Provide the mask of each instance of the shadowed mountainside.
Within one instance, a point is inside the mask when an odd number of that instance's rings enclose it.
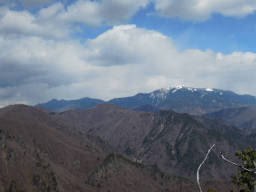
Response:
[[[186,179],[179,177],[170,177],[154,167],[146,166],[132,161],[119,155],[108,155],[110,148],[104,149],[107,144],[99,138],[85,135],[84,133],[74,127],[70,127],[57,116],[62,115],[47,111],[22,105],[15,105],[0,109],[0,142],[1,146],[0,155],[0,192],[7,192],[22,191],[33,192],[31,191],[47,192],[51,191],[72,192],[80,191],[93,192],[99,191],[106,192],[132,191],[136,192],[147,191],[186,191],[196,191],[195,185]]]
[[[238,149],[242,149],[253,143],[248,140],[239,129],[227,125],[219,121],[190,116],[187,114],[180,114],[170,111],[163,111],[159,113],[155,113],[137,112],[118,107],[111,104],[102,104],[85,111],[75,111],[73,110],[55,114],[55,118],[85,133],[95,137],[99,137],[110,145],[117,152],[124,155],[130,159],[140,161],[147,165],[153,165],[157,167],[161,170],[169,174],[183,176],[194,179],[197,166],[203,158],[210,145],[214,143],[218,146],[215,151],[211,155],[206,165],[209,168],[202,171],[203,178],[210,180],[212,179],[217,180],[228,179],[235,170],[222,162],[218,157],[220,151],[226,152],[230,155],[234,154]]]
[[[225,121],[227,124],[231,125],[236,126],[248,134],[254,133],[255,135],[256,131],[256,106],[248,106],[250,107],[231,108],[221,110],[216,112],[205,114],[204,117],[212,119],[217,119]]]
[[[58,130],[56,127],[61,127],[50,118],[48,114],[37,109],[21,105],[15,105],[0,110],[1,155],[0,159],[1,169],[0,173],[2,189],[0,191],[67,191],[78,191],[82,190],[91,191],[90,186],[85,185],[84,178],[88,177],[95,167],[103,161],[105,154],[101,152],[93,146],[89,146],[87,141],[82,143],[74,138],[69,136],[65,133]]]

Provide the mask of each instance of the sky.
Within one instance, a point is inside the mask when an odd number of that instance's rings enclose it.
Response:
[[[181,84],[189,87],[206,88],[215,88],[229,90],[242,94],[256,95],[256,74],[256,0],[250,0],[92,0],[18,0],[0,0],[0,106],[19,103],[31,105],[48,101],[54,98],[59,99],[76,99],[86,97],[98,98],[107,100],[112,98],[130,96],[140,92],[149,92],[157,89],[171,87]]]

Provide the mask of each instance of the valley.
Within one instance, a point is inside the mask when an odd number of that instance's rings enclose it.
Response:
[[[255,147],[255,134],[254,118],[256,114],[252,96],[241,96],[231,93],[225,98],[219,98],[214,105],[203,100],[201,95],[194,95],[195,99],[191,100],[192,91],[182,88],[174,91],[184,95],[179,97],[184,100],[184,105],[178,105],[177,100],[172,101],[179,108],[171,109],[160,108],[156,106],[175,106],[172,104],[164,105],[168,100],[162,101],[161,105],[150,105],[140,94],[130,99],[125,98],[104,102],[87,99],[83,105],[77,105],[74,100],[72,106],[66,101],[61,104],[56,100],[54,106],[61,106],[61,109],[67,109],[71,106],[76,108],[58,112],[46,108],[42,105],[37,106],[13,105],[0,109],[0,135],[1,153],[0,180],[1,186],[0,191],[93,191],[111,192],[126,191],[192,191],[197,191],[196,180],[196,171],[206,152],[212,144],[216,144],[216,148],[212,151],[200,174],[204,189],[213,188],[223,192],[232,188],[231,177],[238,170],[220,159],[220,151],[236,161],[235,152],[251,146]],[[194,114],[200,107],[200,111],[215,111],[210,113]],[[190,98],[190,103],[185,110],[186,98]],[[210,90],[199,90],[204,93],[214,94]],[[186,110],[193,113],[176,112]],[[225,99],[233,102],[225,104]],[[213,110],[225,106],[219,111]],[[154,95],[161,94],[157,90]],[[204,97],[213,97],[213,95],[206,95]],[[139,104],[141,99],[146,102]],[[52,106],[48,102],[47,107]],[[87,106],[84,110],[81,106]],[[223,95],[228,93],[222,91]],[[220,93],[216,91],[215,95]]]

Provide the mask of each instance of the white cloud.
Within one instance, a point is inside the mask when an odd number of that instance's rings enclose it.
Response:
[[[2,2],[2,4],[10,6],[15,6],[13,7],[17,6],[21,5],[21,6],[26,8],[29,9],[39,8],[43,6],[47,6],[53,3],[56,0],[0,0],[0,5]]]
[[[126,22],[141,8],[145,7],[149,0],[143,0],[139,1],[135,0],[125,0],[121,1],[117,0],[105,0],[99,1],[79,0],[69,5],[65,8],[63,3],[57,2],[41,9],[35,14],[33,14],[27,10],[18,10],[5,6],[0,7],[0,32],[6,36],[34,36],[46,38],[62,39],[69,38],[71,34],[79,32],[81,26],[84,25],[94,26],[118,24],[121,23]],[[27,1],[28,4],[31,1]]]
[[[148,58],[149,55],[156,55],[166,49],[171,50],[175,49],[169,39],[165,36],[155,31],[145,30],[147,29],[138,28],[134,25],[123,25],[114,27],[110,30],[102,34],[95,39],[86,41],[86,44],[89,51],[85,58],[96,64],[106,66],[131,64],[152,62],[155,58]],[[155,46],[161,46],[162,50],[158,50]]]
[[[6,36],[38,36],[48,38],[60,38],[62,39],[68,37],[71,29],[67,27],[65,23],[58,22],[55,20],[56,14],[60,13],[64,9],[62,4],[55,4],[51,6],[40,11],[38,16],[36,16],[27,11],[15,11],[5,7],[0,8],[0,33]]]
[[[137,90],[151,90],[157,87],[166,87],[167,84],[171,85],[182,84],[199,87],[214,87],[226,89],[231,89],[242,92],[246,90],[254,85],[248,83],[253,81],[248,79],[255,79],[253,72],[256,68],[256,53],[250,53],[236,52],[226,55],[208,50],[202,51],[193,49],[184,51],[178,51],[172,42],[171,39],[157,32],[139,28],[132,26],[120,26],[115,27],[111,30],[106,32],[90,42],[89,43],[90,47],[96,54],[95,58],[96,64],[107,65],[123,65],[123,68],[129,69],[131,75],[130,82],[134,81],[134,86],[138,86],[141,82],[141,88]],[[251,93],[256,93],[251,89]]]
[[[161,15],[165,17],[171,17],[169,18],[178,17],[185,20],[196,21],[204,21],[210,18],[212,14],[217,13],[225,16],[240,17],[244,17],[255,12],[256,8],[256,1],[252,0],[154,0],[155,6],[156,11]]]
[[[68,7],[66,12],[60,15],[59,14],[59,19],[70,22],[81,23],[92,25],[113,24],[119,24],[127,21],[141,8],[145,7],[148,3],[149,0],[139,0],[141,1],[135,0],[106,0],[98,1],[82,0],[78,0],[73,4]]]
[[[139,0],[141,1],[135,0],[121,0],[123,1],[117,0],[104,0],[102,1],[101,10],[101,16],[104,18],[106,18],[106,21],[113,24],[117,24],[119,23],[128,21],[139,9],[144,8],[146,7],[149,2],[149,0]]]
[[[78,0],[71,3],[66,0],[23,0],[19,1],[15,0],[11,1],[7,0],[0,0],[0,5],[3,4],[9,7],[20,7],[21,3],[25,9],[36,8],[44,8],[44,11],[40,11],[39,18],[44,19],[51,17],[50,23],[58,24],[59,22],[66,25],[77,24],[83,24],[93,26],[110,25],[123,24],[131,19],[139,10],[144,9],[151,3],[155,8],[156,12],[161,16],[169,18],[173,18],[178,17],[184,20],[200,22],[208,20],[213,14],[220,14],[225,16],[238,17],[238,18],[247,16],[255,12],[256,8],[256,0],[138,0],[93,0],[95,1],[87,0]],[[54,30],[53,26],[50,30]]]
[[[40,20],[53,19],[59,14],[63,12],[64,12],[64,5],[61,3],[56,3],[52,5],[45,8],[40,9],[39,12],[39,16]]]
[[[114,27],[100,35],[97,38],[86,41],[84,45],[79,42],[66,40],[62,41],[46,39],[38,37],[26,37],[21,38],[13,37],[5,38],[0,36],[0,105],[21,102],[31,104],[49,100],[54,97],[57,98],[73,99],[87,96],[106,99],[117,97],[132,95],[138,92],[147,92],[158,88],[183,84],[196,87],[211,87],[227,89],[231,89],[240,92],[247,92],[252,94],[256,94],[253,83],[256,79],[254,72],[256,68],[256,53],[250,53],[236,52],[227,55],[210,51],[190,50],[180,51],[176,49],[171,39],[155,31],[139,28],[134,25],[123,25]]]

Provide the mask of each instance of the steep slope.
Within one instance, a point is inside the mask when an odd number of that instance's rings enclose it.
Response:
[[[187,178],[194,179],[196,169],[209,147],[214,143],[218,146],[215,151],[211,156],[207,165],[209,169],[202,171],[203,178],[219,180],[225,178],[229,178],[234,171],[221,161],[218,157],[220,150],[232,155],[237,149],[247,147],[248,141],[242,133],[236,128],[225,125],[220,122],[218,124],[210,120],[198,119],[186,114],[180,114],[170,111],[163,111],[159,113],[153,113],[137,112],[117,107],[111,104],[102,104],[86,111],[67,111],[56,115],[56,117],[68,123],[78,129],[93,136],[98,136],[107,142],[119,153],[125,155],[131,159],[142,162],[147,165],[154,165],[164,172],[174,175],[186,176]]]
[[[34,108],[23,105],[15,105],[0,109],[0,192],[6,192],[25,191],[30,192],[34,191],[43,192],[52,192],[56,191],[66,192],[70,191],[75,192],[81,191],[92,192],[100,191],[105,192],[111,190],[112,192],[127,191],[141,192],[142,191],[176,191],[176,186],[187,191],[195,191],[195,185],[181,178],[177,178],[165,176],[159,171],[153,174],[152,168],[141,165],[130,161],[118,155],[108,155],[95,141],[93,136],[89,138],[80,131],[74,127],[68,127],[60,118],[56,118],[59,114],[54,113],[42,110],[38,108]]]
[[[78,191],[83,190],[92,191],[89,186],[85,185],[83,181],[100,161],[99,159],[103,160],[105,156],[104,153],[96,152],[98,149],[84,144],[50,126],[51,122],[50,118],[44,113],[36,109],[21,105],[18,106],[12,106],[1,110],[0,115],[1,145],[2,145],[0,162],[1,160],[1,186],[3,187],[0,191],[23,191]],[[47,123],[42,122],[47,121]]]
[[[154,114],[152,113],[137,112],[123,108],[120,108],[112,104],[100,104],[93,108],[85,111],[72,110],[56,114],[55,113],[55,118],[62,122],[65,122],[68,126],[72,127],[92,136],[98,136],[109,143],[113,147],[120,153],[127,149],[126,144],[129,139],[129,145],[136,147],[141,145],[142,141],[146,134],[148,134],[153,127],[154,118]]]
[[[103,100],[88,98],[81,98],[83,99],[73,100],[58,100],[54,99],[46,103],[39,104],[38,106],[42,107],[46,109],[58,112],[64,111],[72,109],[88,109],[92,107],[96,106],[96,105],[104,102]]]
[[[93,173],[88,177],[87,183],[98,188],[98,191],[128,191],[126,192],[135,191],[153,191],[157,192],[162,191],[174,192],[179,191],[183,191],[192,192],[197,191],[196,185],[192,182],[186,179],[179,177],[169,176],[165,174],[160,171],[155,167],[145,166],[139,163],[131,161],[119,155],[114,154],[110,154],[99,167],[97,167]]]
[[[236,126],[241,129],[245,132],[249,134],[251,133],[255,133],[256,131],[256,106],[250,106],[250,107],[230,108],[221,110],[216,112],[206,114],[203,116],[208,118],[215,119],[219,119],[223,120],[228,123],[227,124]]]

